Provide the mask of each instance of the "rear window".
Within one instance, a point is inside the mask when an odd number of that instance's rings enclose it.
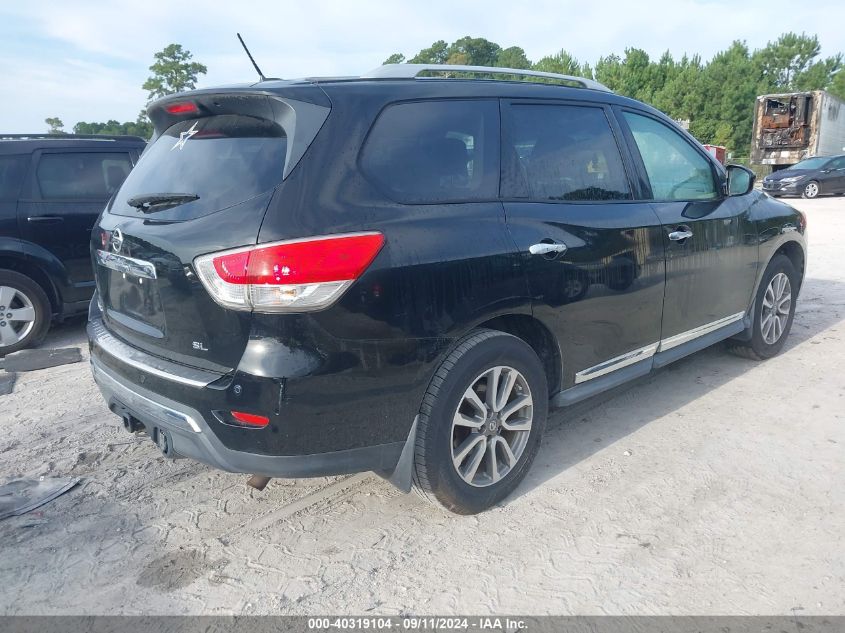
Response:
[[[230,207],[273,189],[282,181],[287,145],[287,140],[282,127],[273,121],[240,115],[221,115],[205,118],[182,121],[170,127],[147,149],[117,195],[110,211],[120,215],[139,215],[143,213],[127,203],[133,197],[163,193],[196,195],[200,198],[149,215],[158,219],[183,220],[206,215]]]
[[[415,102],[391,105],[381,113],[366,141],[361,160],[364,173],[389,197],[399,202],[410,203],[460,202],[490,199],[498,197],[498,136],[499,130],[498,103],[486,100],[452,100]]]
[[[129,153],[107,152],[63,152],[61,153],[46,153],[41,156],[36,172],[37,181],[42,199],[51,200],[106,200],[117,191],[132,167]]]

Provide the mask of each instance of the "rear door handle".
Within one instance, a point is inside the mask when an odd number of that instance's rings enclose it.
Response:
[[[565,252],[567,249],[567,245],[560,243],[550,243],[542,242],[540,243],[531,245],[529,248],[529,252],[534,255],[545,255],[554,253],[559,254]]]
[[[670,232],[668,236],[671,241],[681,241],[689,238],[693,236],[692,232],[688,230],[675,230],[677,231]]]
[[[60,216],[33,216],[27,217],[27,221],[33,223],[54,223],[63,222],[63,218]]]

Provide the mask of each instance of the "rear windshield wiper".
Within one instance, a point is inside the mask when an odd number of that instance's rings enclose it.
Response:
[[[154,193],[150,194],[143,194],[131,197],[127,200],[127,204],[140,210],[145,213],[150,213],[174,207],[192,201],[198,200],[200,196],[195,194],[181,193]]]

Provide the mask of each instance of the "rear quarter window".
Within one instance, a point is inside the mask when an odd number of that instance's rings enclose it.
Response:
[[[361,157],[361,166],[365,175],[388,197],[401,203],[428,203],[488,200],[498,197],[499,151],[498,147],[499,125],[499,110],[496,100],[441,100],[392,104],[384,109],[377,119],[364,145]]]
[[[0,156],[0,200],[15,200],[19,194],[25,163],[25,156]]]
[[[62,153],[46,153],[41,156],[36,172],[37,183],[43,199],[68,200],[79,199],[106,200],[119,188],[132,166],[129,154],[114,152],[64,152]]]

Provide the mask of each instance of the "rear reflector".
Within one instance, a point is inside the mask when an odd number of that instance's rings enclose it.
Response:
[[[234,419],[246,425],[259,427],[263,427],[269,425],[269,418],[264,416],[235,411],[231,411],[231,414]]]
[[[194,262],[198,276],[215,301],[228,308],[266,312],[293,312],[318,310],[330,306],[363,273],[376,257],[385,242],[382,233],[372,232],[292,240],[227,251],[198,257]]]
[[[196,104],[192,102],[178,102],[176,103],[165,105],[165,110],[170,114],[181,114],[194,113],[198,112],[198,108]]]

